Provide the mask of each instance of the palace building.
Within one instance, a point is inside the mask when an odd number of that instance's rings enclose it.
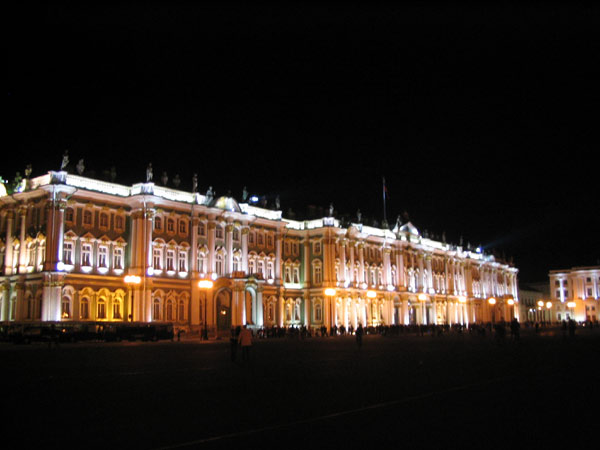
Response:
[[[589,266],[585,267],[576,267],[566,270],[554,270],[549,272],[550,290],[550,299],[548,303],[549,311],[553,321],[559,321],[573,319],[579,322],[598,322],[600,318],[600,266]]]
[[[266,326],[347,327],[405,324],[467,324],[518,318],[517,268],[486,254],[424,237],[411,223],[399,224],[391,231],[355,223],[344,226],[334,217],[305,221],[285,219],[280,211],[263,208],[251,203],[239,203],[231,197],[216,197],[172,189],[149,182],[125,186],[58,171],[28,180],[22,192],[0,196],[0,312],[2,321],[166,321],[194,333],[205,328],[212,335],[228,333],[232,325]]]

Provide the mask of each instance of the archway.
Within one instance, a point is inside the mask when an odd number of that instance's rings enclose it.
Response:
[[[221,289],[216,295],[216,317],[217,333],[220,335],[228,335],[230,331],[232,323],[232,314],[231,310],[232,302],[232,294],[230,289]]]

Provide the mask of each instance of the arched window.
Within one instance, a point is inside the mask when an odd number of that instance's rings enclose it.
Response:
[[[153,302],[153,317],[152,317],[154,321],[160,321],[161,319],[161,302],[159,298],[155,298]]]
[[[180,299],[178,303],[178,308],[177,313],[178,321],[182,322],[183,321],[185,320],[185,303],[183,299]]]
[[[102,297],[98,300],[97,307],[97,313],[96,317],[99,319],[106,319],[106,303],[105,299]]]
[[[174,319],[174,307],[172,299],[168,299],[166,303],[165,314],[166,312],[166,320],[169,321],[173,321]]]
[[[322,320],[322,304],[320,300],[316,300],[314,306],[314,318],[315,322],[321,322]]]
[[[121,313],[122,310],[121,305],[121,298],[118,297],[114,299],[113,306],[113,319],[120,319],[122,318]]]
[[[67,319],[71,318],[71,299],[67,296],[63,296],[61,302],[61,318],[63,319]]]
[[[26,319],[32,319],[33,317],[33,301],[30,295],[26,299]]]
[[[89,311],[89,300],[87,297],[83,297],[80,302],[80,318],[83,319],[89,319],[90,316]]]
[[[313,276],[313,283],[317,285],[322,283],[322,269],[321,262],[318,260],[313,262],[312,268]]]

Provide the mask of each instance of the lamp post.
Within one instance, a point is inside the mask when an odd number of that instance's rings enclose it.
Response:
[[[204,324],[203,337],[204,340],[208,340],[207,319],[207,300],[208,302],[207,291],[210,289],[212,289],[214,284],[212,280],[208,279],[203,279],[198,282],[198,287],[205,292],[204,299],[204,311],[203,320]]]
[[[124,277],[124,281],[128,287],[129,303],[129,309],[128,313],[130,322],[133,322],[133,303],[132,286],[141,284],[141,277],[136,275],[128,275]]]
[[[545,305],[548,313],[548,317],[549,325],[553,324],[552,323],[552,314],[551,310],[552,306],[552,302],[548,301]]]

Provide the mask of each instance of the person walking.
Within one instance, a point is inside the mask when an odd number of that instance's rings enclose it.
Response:
[[[242,363],[245,364],[249,362],[250,355],[250,351],[252,344],[253,335],[251,330],[247,328],[246,324],[241,331],[238,337],[238,343],[240,344],[242,352]]]
[[[362,346],[363,329],[362,324],[359,324],[356,330],[356,334],[355,332],[357,344],[360,349]]]

